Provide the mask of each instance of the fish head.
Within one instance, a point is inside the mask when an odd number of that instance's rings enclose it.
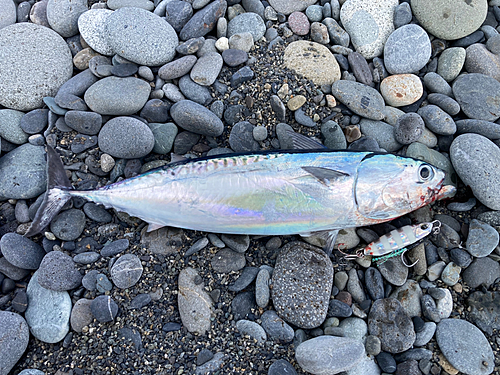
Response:
[[[360,215],[381,222],[395,218],[420,208],[437,200],[454,194],[455,188],[449,185],[443,186],[445,172],[424,161],[390,154],[368,154],[358,166],[355,187],[355,198],[358,211]]]

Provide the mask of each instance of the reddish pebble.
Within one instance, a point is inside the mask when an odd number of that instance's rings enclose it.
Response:
[[[350,306],[352,305],[352,297],[350,293],[346,291],[340,291],[335,298],[336,299],[341,301],[345,303]]]
[[[300,12],[293,12],[293,13],[289,15],[288,22],[290,28],[295,34],[300,35],[307,35],[310,29],[310,26],[309,21],[307,17],[304,13]]]

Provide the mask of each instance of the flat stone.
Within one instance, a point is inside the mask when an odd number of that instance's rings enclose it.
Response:
[[[500,294],[499,292],[493,292],[489,291],[484,293],[477,291],[470,295],[467,300],[467,305],[470,309],[469,314],[471,321],[488,335],[492,335],[494,329],[498,330],[500,327],[500,306],[499,302]]]
[[[492,140],[500,139],[500,125],[493,122],[480,120],[468,119],[460,120],[455,122],[457,126],[457,134],[470,133],[474,133],[479,134]]]
[[[27,111],[42,107],[44,97],[54,96],[62,84],[72,77],[73,69],[72,56],[68,46],[62,37],[54,31],[46,27],[26,22],[18,23],[0,29],[0,53],[3,67],[0,71],[0,105],[12,109]]]
[[[296,11],[304,11],[307,7],[316,3],[316,1],[312,0],[270,0],[269,2],[271,6],[277,12],[285,14],[283,15],[288,15]]]
[[[273,304],[279,316],[288,322],[302,328],[308,329],[318,327],[325,319],[328,309],[328,304],[324,303],[330,294],[333,280],[333,267],[329,259],[324,252],[313,246],[299,242],[293,242],[282,247],[278,257],[272,279],[273,286],[272,293]]]
[[[232,149],[236,152],[241,152],[256,151],[260,150],[260,146],[258,142],[253,139],[253,129],[256,127],[247,121],[241,121],[233,125],[229,138],[229,143]]]
[[[16,13],[16,7],[15,3],[11,0],[2,0],[0,4],[0,29],[10,25],[16,23],[17,16]],[[7,372],[10,371],[8,368]]]
[[[179,39],[186,41],[192,38],[196,38],[201,37],[212,31],[216,24],[218,19],[226,13],[227,3],[225,0],[215,0],[200,10],[195,13],[182,29],[179,34]]]
[[[416,17],[424,29],[438,38],[449,40],[455,40],[466,36],[477,30],[486,18],[488,7],[486,0],[473,0],[469,2],[456,3],[454,0],[442,0],[438,1],[428,0],[412,0],[411,5],[413,13]]]
[[[361,131],[365,136],[374,138],[378,143],[379,146],[389,152],[393,152],[396,151],[402,147],[402,144],[396,141],[394,134],[394,127],[382,121],[376,121],[365,119],[363,118],[360,122]]]
[[[126,289],[131,287],[137,283],[142,275],[143,269],[140,259],[136,255],[132,254],[125,254],[118,259],[113,265],[110,270],[110,275],[113,282],[118,288],[122,289]]]
[[[170,113],[176,124],[185,129],[186,130],[199,134],[211,136],[219,136],[223,133],[224,126],[221,120],[212,112],[196,102],[189,100],[183,100],[174,104],[170,109]]]
[[[66,125],[80,133],[88,135],[94,135],[98,134],[101,128],[102,124],[102,116],[99,114],[94,112],[74,111],[67,111],[64,118]]]
[[[69,322],[72,305],[70,295],[65,291],[52,291],[44,288],[39,285],[37,280],[38,276],[38,272],[35,273],[30,280],[26,291],[29,299],[29,304],[25,314],[25,318],[30,328],[30,332],[39,340],[48,343],[56,343],[62,341],[69,331]]]
[[[295,368],[287,361],[283,359],[279,359],[279,360],[274,361],[268,370],[268,375],[284,375],[282,374],[291,375],[297,375]]]
[[[28,199],[37,197],[46,190],[46,169],[45,152],[44,147],[27,144],[23,144],[6,154],[0,158],[0,197],[7,199]]]
[[[49,109],[35,109],[25,114],[21,119],[19,125],[24,132],[28,134],[36,134],[41,132],[47,125],[48,121],[48,117]]]
[[[71,313],[70,320],[71,327],[76,333],[81,333],[84,327],[89,325],[93,322],[93,317],[90,306],[93,301],[85,298],[80,298],[74,305]]]
[[[413,74],[398,74],[396,75],[392,75],[382,80],[380,87],[380,91],[387,104],[391,106],[398,107],[413,104],[421,98],[423,94],[423,87],[422,82],[419,77]]]
[[[500,106],[497,104],[500,103],[500,82],[486,75],[477,73],[471,73],[460,76],[456,79],[452,87],[455,98],[460,105],[463,112],[470,118],[488,121],[496,121],[500,116]]]
[[[340,79],[340,68],[333,54],[324,46],[318,43],[305,41],[296,41],[291,43],[286,47],[284,55],[284,63],[287,68],[292,70],[308,79],[312,80],[318,87],[324,84],[329,85]]]
[[[49,0],[47,6],[47,19],[51,28],[65,38],[78,34],[78,20],[79,16],[88,10],[88,5],[87,0]]]
[[[415,340],[415,333],[412,322],[399,301],[393,298],[375,300],[373,304],[368,317],[368,323],[369,333],[380,338],[382,345],[382,350],[392,353],[400,353],[409,349],[413,344]]]
[[[228,273],[232,271],[237,271],[245,267],[246,261],[244,254],[237,252],[227,248],[223,248],[217,252],[211,260],[211,264],[214,271],[218,273]]]
[[[494,354],[488,341],[481,331],[471,323],[461,319],[445,319],[438,324],[436,332],[436,339],[441,351],[453,367],[462,372],[468,374],[489,374],[493,372],[495,364],[495,359]],[[464,351],[469,354],[464,356]]]
[[[452,47],[444,50],[439,57],[438,63],[437,72],[440,75],[448,82],[452,82],[460,73],[463,67],[466,60],[466,50],[461,47]]]
[[[81,285],[82,277],[73,260],[70,256],[60,251],[52,251],[43,258],[38,271],[38,281],[39,285],[47,289],[58,291],[62,291],[75,289]]]
[[[242,335],[247,335],[254,339],[259,343],[264,343],[267,339],[267,335],[265,331],[258,323],[251,321],[242,319],[236,322],[236,327]]]
[[[230,21],[229,22],[227,28],[227,36],[229,39],[232,35],[245,32],[250,32],[252,35],[255,42],[259,40],[264,36],[266,29],[265,23],[261,17],[257,14],[248,12],[249,13],[244,13],[237,16]]]
[[[179,273],[178,284],[179,291],[178,296],[178,301],[179,313],[183,324],[189,332],[196,333],[202,335],[211,328],[211,323],[210,319],[212,314],[213,306],[212,300],[204,288],[204,284],[201,278],[195,269],[191,268],[185,268]]]
[[[457,173],[465,184],[471,187],[475,197],[488,207],[495,210],[500,210],[500,150],[492,141],[478,134],[467,133],[459,136],[454,140],[450,148],[450,158]]]
[[[294,332],[291,326],[286,323],[283,319],[278,316],[274,310],[267,310],[261,315],[262,326],[266,332],[268,336],[269,340],[281,343],[288,343],[292,341],[294,337]]]
[[[375,8],[373,4],[358,0],[348,0],[341,6],[340,16],[340,20],[351,37],[351,40],[357,52],[361,53],[366,59],[371,59],[382,54],[386,40],[394,30],[393,18],[394,10],[398,4],[398,0],[383,0],[378,2]]]
[[[154,3],[148,0],[110,0],[105,4],[111,9],[115,10],[124,7],[136,7],[144,9],[149,11],[153,11],[154,9]]]
[[[0,333],[2,331],[0,343],[0,368],[4,374],[8,374],[22,356],[28,345],[29,337],[29,330],[28,325],[25,320],[21,315],[12,312],[4,311],[0,311]],[[15,14],[15,7],[14,9],[14,16]]]
[[[94,318],[98,320],[99,322],[104,323],[113,321],[116,317],[118,313],[118,306],[114,300],[108,295],[101,295],[92,300],[90,305],[90,309],[92,314]]]
[[[190,72],[190,71],[196,62],[197,61],[197,57],[193,55],[187,55],[166,64],[161,67],[158,72],[159,77],[165,80],[169,80],[181,77]]]
[[[190,76],[193,81],[201,85],[205,86],[209,86],[213,84],[217,78],[222,68],[223,62],[223,58],[219,53],[215,52],[211,52],[204,55],[198,59],[194,65],[191,70]]]
[[[444,111],[440,107],[431,104],[420,108],[417,113],[421,116],[425,123],[428,129],[437,134],[442,135],[451,135],[455,134],[456,130],[456,125],[451,116]]]
[[[483,257],[487,256],[493,252],[497,246],[499,242],[499,233],[491,226],[478,220],[473,219],[469,226],[469,231],[466,244],[466,249],[472,256],[477,257]]]
[[[133,159],[143,157],[152,151],[155,142],[153,133],[148,126],[141,121],[131,117],[115,117],[107,122],[102,128],[98,137],[99,146],[103,152],[107,153],[114,157],[120,158]]]
[[[415,317],[421,315],[421,311],[420,300],[423,294],[422,290],[417,282],[413,280],[408,280],[401,286],[394,289],[393,293],[388,297],[397,299],[401,304],[403,308],[410,317]]]
[[[165,18],[168,23],[173,27],[176,32],[180,32],[185,25],[193,15],[193,8],[191,4],[183,1],[177,1],[176,0],[167,2],[165,9],[166,11]]]
[[[452,98],[446,95],[438,93],[431,93],[426,97],[430,104],[434,104],[438,106],[451,116],[456,116],[460,111],[460,105]],[[476,120],[479,121],[481,120]]]
[[[302,343],[296,348],[295,357],[302,370],[314,374],[318,374],[333,375],[348,370],[353,367],[365,357],[365,351],[362,342],[351,338],[331,336],[321,336],[306,341]]]
[[[115,11],[105,19],[105,30],[107,33],[107,40],[112,49],[117,52],[119,56],[141,65],[152,66],[157,66],[162,65],[172,60],[175,55],[175,48],[178,44],[178,38],[176,33],[170,24],[155,14],[140,8],[132,7],[125,7]],[[129,27],[132,23],[133,27]]]
[[[78,19],[78,27],[81,35],[85,41],[92,49],[101,54],[109,56],[114,54],[114,50],[107,38],[107,32],[105,28],[107,17],[114,13],[112,10],[106,9],[90,9],[81,15]]]
[[[431,45],[430,40],[425,30],[420,26],[413,24],[409,24],[401,27],[392,32],[385,43],[384,50],[384,63],[388,72],[392,74],[398,74],[413,73],[417,72],[427,64],[431,55]]]
[[[210,90],[206,87],[198,84],[191,80],[190,76],[187,74],[180,78],[178,85],[180,90],[185,97],[199,104],[204,105],[208,105],[212,100],[212,95]]]
[[[355,113],[368,119],[375,120],[382,120],[385,116],[384,110],[385,108],[385,102],[381,94],[375,89],[363,84],[356,82],[344,80],[340,80],[332,83],[332,93],[335,97],[338,100],[344,104]]]
[[[12,143],[17,144],[22,144],[27,142],[29,135],[22,129],[21,124],[22,119],[25,114],[20,111],[9,109],[2,109],[0,112],[0,136],[5,140]]]
[[[404,145],[413,143],[420,139],[424,131],[425,125],[423,120],[420,115],[410,112],[398,117],[397,121],[394,127],[394,136],[396,141]]]
[[[477,288],[483,285],[488,289],[500,275],[500,264],[489,257],[484,257],[482,258],[477,258],[462,272],[462,276],[465,283],[472,288]]]
[[[449,96],[453,96],[452,89],[450,85],[438,74],[434,72],[427,72],[424,77],[424,83],[427,89],[431,92],[439,93],[445,95]]]
[[[30,272],[29,270],[26,270],[15,266],[8,262],[5,257],[1,257],[0,260],[0,272],[7,277],[12,280],[17,281],[22,279],[27,276]]]
[[[470,73],[480,73],[491,77],[497,80],[500,80],[500,56],[492,53],[488,50],[484,44],[477,43],[470,46],[466,48],[465,69]]]

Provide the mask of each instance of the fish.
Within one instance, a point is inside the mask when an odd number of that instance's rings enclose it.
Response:
[[[445,172],[424,161],[388,153],[329,150],[307,137],[293,132],[294,145],[301,149],[264,151],[213,156],[175,162],[134,177],[92,190],[73,190],[58,153],[47,145],[47,192],[25,236],[40,234],[72,197],[80,197],[141,219],[149,224],[148,232],[166,226],[214,233],[258,235],[300,235],[304,237],[315,235],[325,238],[327,248],[332,248],[339,229],[370,225],[388,221],[455,193],[455,187],[444,184]]]

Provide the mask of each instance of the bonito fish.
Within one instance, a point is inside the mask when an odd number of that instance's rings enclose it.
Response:
[[[48,191],[27,234],[31,236],[42,231],[71,197],[79,197],[140,218],[150,224],[149,230],[170,226],[216,233],[260,235],[285,235],[298,234],[305,236],[321,233],[332,248],[338,229],[368,225],[388,221],[424,206],[438,199],[452,195],[455,191],[454,186],[443,186],[445,173],[426,162],[396,155],[367,152],[313,150],[274,151],[209,157],[174,163],[125,180],[90,191],[73,191],[57,152],[48,146]],[[299,135],[299,140],[309,139]]]

